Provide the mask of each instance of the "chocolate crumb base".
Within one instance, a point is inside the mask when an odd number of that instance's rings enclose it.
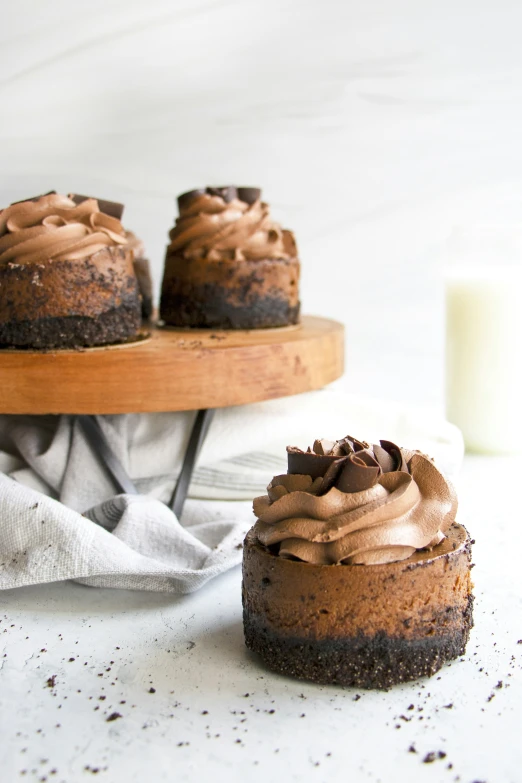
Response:
[[[281,674],[317,683],[361,688],[386,690],[397,684],[433,675],[447,662],[464,654],[472,622],[472,611],[473,597],[470,595],[467,609],[463,614],[461,629],[452,633],[413,639],[393,638],[381,633],[371,637],[361,636],[353,638],[327,640],[317,640],[286,636],[277,633],[258,620],[246,609],[243,614],[246,647],[260,656],[269,668]]]
[[[160,307],[160,317],[168,326],[202,328],[227,329],[248,329],[271,328],[297,324],[299,320],[300,304],[292,306],[282,298],[273,296],[250,296],[248,305],[233,305],[226,299],[231,293],[216,286],[210,286],[204,296],[198,291],[198,296],[162,293]]]
[[[105,312],[95,317],[77,316],[51,317],[0,324],[0,347],[22,347],[43,349],[84,347],[122,342],[135,336],[141,327],[141,303],[137,297],[133,304],[125,304]]]

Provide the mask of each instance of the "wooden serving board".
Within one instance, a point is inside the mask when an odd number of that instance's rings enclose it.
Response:
[[[151,328],[149,336],[130,344],[79,350],[36,351],[7,349],[0,351],[0,414],[106,414],[185,410],[225,407],[282,397],[321,388],[341,376],[344,368],[344,328],[340,323],[320,317],[304,316],[299,326],[265,330],[237,331],[191,330]]]

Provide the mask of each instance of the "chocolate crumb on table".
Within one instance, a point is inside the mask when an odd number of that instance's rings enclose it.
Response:
[[[446,758],[447,754],[443,751],[432,751],[427,753],[423,759],[423,763],[432,763],[437,760]]]
[[[116,712],[112,712],[106,719],[106,722],[110,722],[114,721],[123,717],[120,713]]]

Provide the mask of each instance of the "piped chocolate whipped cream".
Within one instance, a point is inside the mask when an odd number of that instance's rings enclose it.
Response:
[[[269,205],[261,200],[261,190],[253,187],[224,186],[219,188],[211,187],[191,191],[180,196],[178,202],[180,215],[170,233],[169,253],[180,255],[188,259],[203,258],[213,261],[228,259],[237,260],[285,259],[297,257],[297,251],[294,237],[291,231],[282,228],[271,219]]]
[[[268,495],[254,499],[254,512],[258,519],[254,528],[258,541],[280,556],[315,564],[382,564],[406,559],[417,550],[432,548],[443,540],[456,515],[457,499],[453,486],[440,472],[429,458],[419,452],[403,449],[386,440],[374,445],[350,437],[338,441],[316,440],[313,447],[305,452],[295,447],[288,447],[288,473],[274,478],[267,488]]]
[[[51,193],[33,199],[20,202],[11,205],[0,212],[0,265],[9,263],[26,264],[42,263],[50,260],[63,261],[73,261],[85,258],[104,248],[127,244],[125,232],[119,219],[103,211],[95,198],[68,196]]]

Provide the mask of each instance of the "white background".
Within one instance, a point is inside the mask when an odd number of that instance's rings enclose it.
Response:
[[[277,219],[296,231],[303,265],[302,297],[304,312],[334,316],[347,324],[348,370],[345,383],[358,392],[429,404],[442,402],[442,300],[436,259],[453,226],[489,220],[518,220],[522,171],[521,53],[522,5],[516,0],[320,0],[90,0],[89,4],[64,0],[1,0],[0,57],[0,204],[52,190],[82,192],[126,202],[126,224],[144,238],[152,259],[158,289],[167,234],[175,215],[176,194],[206,184],[261,184]]]

